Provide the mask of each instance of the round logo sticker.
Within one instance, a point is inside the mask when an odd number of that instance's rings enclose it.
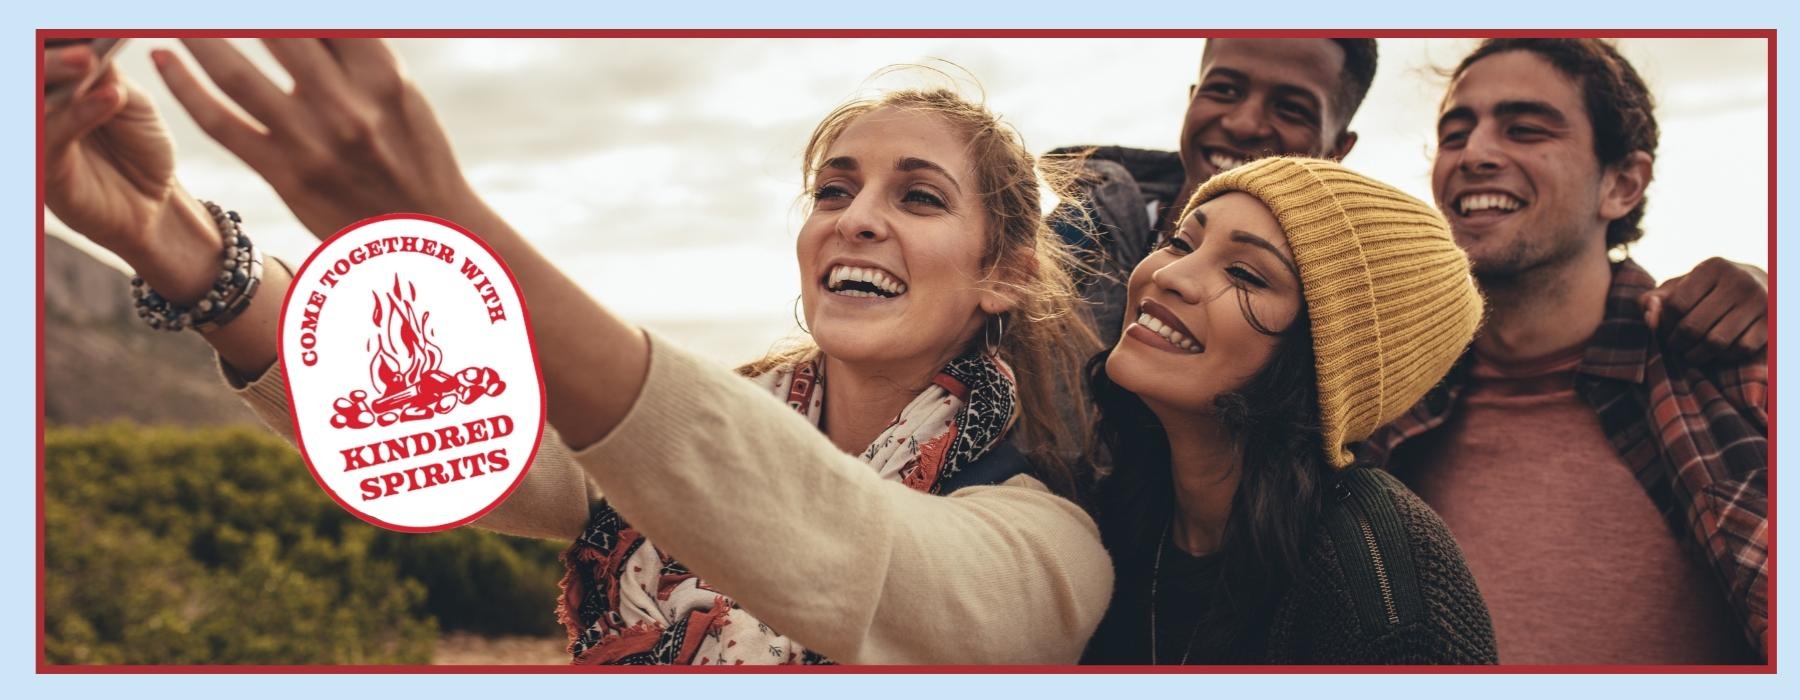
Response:
[[[397,531],[426,533],[469,523],[498,505],[524,477],[537,448],[544,418],[544,396],[524,304],[509,270],[483,242],[448,221],[417,214],[393,214],[356,223],[326,241],[297,272],[283,308],[279,342],[299,447],[317,482],[341,505],[366,522]]]

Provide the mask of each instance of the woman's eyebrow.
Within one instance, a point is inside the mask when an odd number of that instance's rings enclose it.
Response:
[[[896,170],[903,172],[910,172],[918,170],[928,170],[939,174],[948,180],[960,195],[961,191],[960,185],[956,179],[948,170],[933,162],[922,158],[908,156],[899,158],[895,164]]]
[[[1241,230],[1233,230],[1230,234],[1230,240],[1237,243],[1249,245],[1263,249],[1281,261],[1296,279],[1300,277],[1298,269],[1292,260],[1278,248],[1260,236]]]

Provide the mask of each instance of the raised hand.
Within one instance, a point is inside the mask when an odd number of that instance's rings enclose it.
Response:
[[[45,84],[43,143],[44,195],[46,206],[68,226],[120,256],[166,297],[182,302],[203,295],[216,271],[220,239],[208,216],[181,189],[174,177],[174,150],[161,119],[145,94],[98,60],[86,42],[46,47],[43,53]],[[74,89],[96,71],[103,71],[85,92],[73,94]]]
[[[106,66],[100,66],[86,42],[46,48],[43,54],[45,83],[44,120],[44,176],[46,203],[66,224],[110,249],[140,247],[149,223],[160,213],[174,187],[172,146],[160,118],[145,95]],[[105,71],[84,94],[72,95],[79,82],[96,71]]]
[[[647,341],[641,331],[609,313],[481,201],[461,173],[448,140],[423,95],[403,74],[395,57],[382,41],[358,39],[271,39],[264,43],[295,81],[291,91],[282,90],[225,40],[196,39],[183,42],[201,67],[241,112],[211,93],[172,52],[152,52],[152,57],[176,98],[206,132],[265,178],[310,231],[323,238],[360,219],[403,210],[449,218],[484,239],[505,261],[518,280],[535,321],[533,334],[539,346],[557,349],[542,356],[549,419],[570,445],[585,446],[601,438],[630,408],[648,369]]]
[[[308,229],[321,238],[363,218],[399,211],[426,213],[456,220],[478,218],[485,209],[463,177],[447,139],[424,96],[404,77],[394,55],[382,41],[369,39],[268,39],[264,43],[293,79],[293,89],[284,91],[224,39],[192,39],[183,41],[197,62],[238,109],[234,109],[198,81],[193,71],[171,51],[153,51],[152,58],[171,91],[204,131],[264,177]]]

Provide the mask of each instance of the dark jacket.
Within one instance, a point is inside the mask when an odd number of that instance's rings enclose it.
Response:
[[[1070,244],[1084,253],[1087,261],[1101,274],[1080,276],[1077,282],[1085,299],[1093,305],[1093,319],[1104,346],[1115,345],[1122,330],[1126,288],[1130,273],[1156,242],[1156,220],[1162,209],[1170,205],[1184,182],[1184,171],[1177,153],[1113,146],[1101,147],[1081,146],[1055,149],[1050,155],[1089,153],[1082,166],[1079,193],[1084,205],[1079,213],[1062,210],[1053,219],[1056,231]]]
[[[1291,583],[1277,598],[1272,611],[1256,616],[1251,628],[1226,648],[1193,647],[1189,663],[1308,664],[1497,664],[1496,646],[1489,613],[1455,542],[1440,517],[1388,473],[1362,467],[1344,472],[1326,493],[1324,507],[1311,542]],[[1149,664],[1150,551],[1136,555],[1114,552],[1119,571],[1112,605],[1089,646],[1084,663]],[[1166,617],[1184,607],[1170,595],[1195,595],[1194,590],[1162,579],[1158,610],[1162,615],[1159,663],[1177,663],[1184,652],[1184,633],[1196,620],[1191,613],[1174,625]]]

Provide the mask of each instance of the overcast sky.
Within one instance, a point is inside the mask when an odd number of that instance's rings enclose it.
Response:
[[[605,305],[725,362],[748,360],[794,329],[792,307],[800,286],[792,247],[799,217],[799,152],[815,123],[841,101],[894,81],[870,83],[869,76],[885,66],[943,58],[967,69],[985,90],[988,104],[1019,128],[1033,151],[1074,144],[1113,144],[1168,149],[1176,144],[1188,86],[1196,77],[1202,41],[1195,39],[1016,40],[414,39],[394,42],[408,70],[433,102],[477,188],[502,214]],[[1632,252],[1658,279],[1680,273],[1715,254],[1767,267],[1767,48],[1763,40],[1627,40],[1620,46],[1656,92],[1662,136],[1643,239]],[[1453,65],[1475,43],[1471,40],[1381,40],[1380,71],[1352,127],[1362,136],[1345,163],[1430,201],[1429,174],[1436,106],[1446,84],[1436,69]],[[177,142],[179,174],[191,192],[242,212],[250,235],[273,252],[298,263],[314,244],[268,187],[235,158],[205,137],[172,99],[149,64],[148,51],[175,41],[135,38],[120,53],[121,67],[159,104]],[[254,41],[242,46],[279,77],[279,70]]]

